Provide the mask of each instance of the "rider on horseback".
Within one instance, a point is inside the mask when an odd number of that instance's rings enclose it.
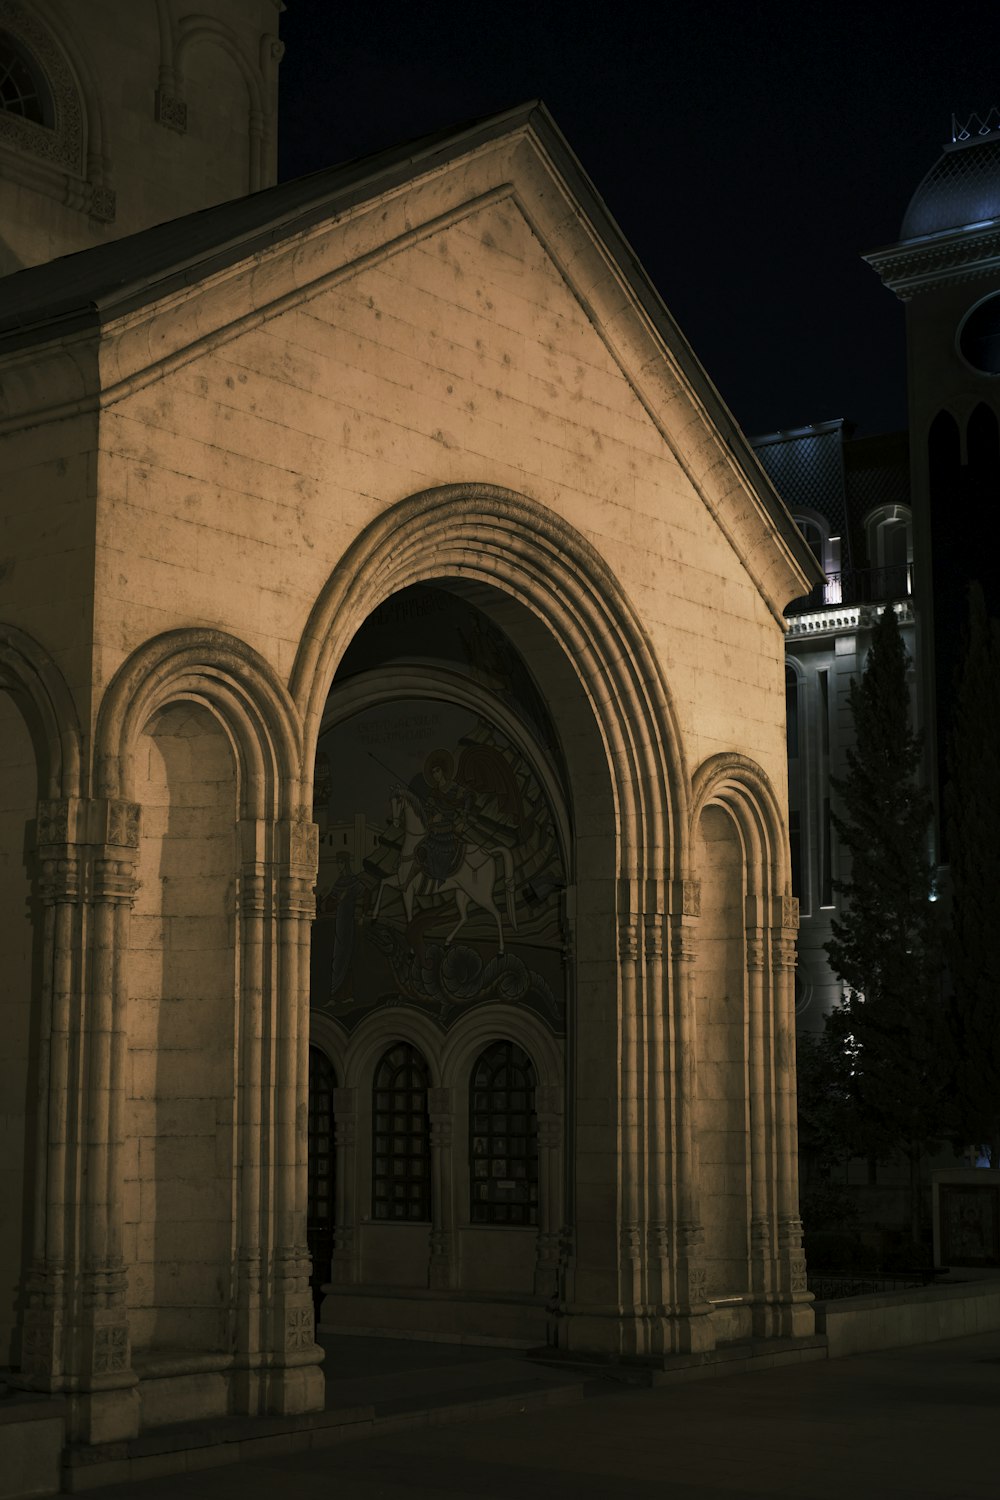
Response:
[[[414,802],[424,821],[426,833],[414,852],[415,863],[423,875],[436,882],[441,882],[453,875],[462,864],[467,821],[473,806],[472,790],[454,781],[454,758],[447,749],[436,749],[427,756],[422,773],[414,777],[404,794]]]

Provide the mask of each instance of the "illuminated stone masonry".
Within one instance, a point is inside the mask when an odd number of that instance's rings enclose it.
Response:
[[[23,1384],[68,1395],[73,1437],[91,1442],[206,1413],[315,1410],[324,1398],[314,1311],[325,1327],[553,1344],[568,1352],[660,1359],[720,1342],[811,1334],[797,1206],[792,982],[795,926],[785,814],[783,607],[820,580],[810,552],[545,111],[534,105],[355,170],[277,187],[147,235],[141,279],[131,277],[127,240],[68,261],[0,281],[4,521],[13,567],[1,592],[3,926],[9,1089],[23,1105],[5,1154],[5,1202],[26,1205],[0,1243],[6,1281],[23,1289],[4,1335]]]

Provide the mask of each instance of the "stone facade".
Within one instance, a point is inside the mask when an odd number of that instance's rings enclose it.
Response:
[[[774,491],[544,110],[517,111],[358,172],[277,188],[245,205],[200,216],[205,272],[174,271],[171,235],[149,241],[148,283],[122,287],[114,245],[80,259],[75,291],[98,315],[53,326],[43,270],[0,283],[4,556],[0,661],[6,696],[3,913],[12,1049],[11,1193],[25,1214],[5,1244],[4,1285],[21,1278],[12,1357],[36,1387],[70,1392],[75,1436],[96,1441],[195,1411],[298,1411],[323,1401],[308,1254],[322,1145],[333,1206],[325,1326],[436,1333],[652,1359],[729,1340],[811,1333],[797,1206],[792,982],[797,906],[791,895],[785,806],[784,606],[821,576]],[[332,1124],[309,1158],[310,1041],[321,1057]],[[489,1083],[488,1050],[503,1043],[524,1087]],[[330,959],[309,968],[317,873]],[[389,999],[357,977],[393,960]],[[357,790],[365,773],[383,788],[388,818]]]

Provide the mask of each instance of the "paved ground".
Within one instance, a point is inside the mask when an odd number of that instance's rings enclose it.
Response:
[[[996,1500],[1000,1493],[1000,1332],[941,1343],[645,1390],[625,1389],[620,1393],[511,1418],[406,1431],[310,1453],[88,1491],[93,1500],[225,1500],[463,1500],[596,1500],[600,1497],[669,1500],[933,1500]]]

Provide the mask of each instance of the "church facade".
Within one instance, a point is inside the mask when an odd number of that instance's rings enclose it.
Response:
[[[275,187],[118,238],[91,223],[92,247],[0,280],[0,449],[4,570],[0,591],[4,1003],[9,1044],[0,1318],[15,1383],[68,1395],[72,1438],[103,1442],[188,1415],[311,1411],[324,1399],[318,1328],[482,1340],[641,1360],[813,1332],[797,1207],[793,1003],[795,927],[786,816],[784,606],[821,580],[813,555],[544,108],[534,105],[379,157]],[[0,9],[0,37],[42,75],[23,3]],[[71,21],[43,8],[54,45]]]

